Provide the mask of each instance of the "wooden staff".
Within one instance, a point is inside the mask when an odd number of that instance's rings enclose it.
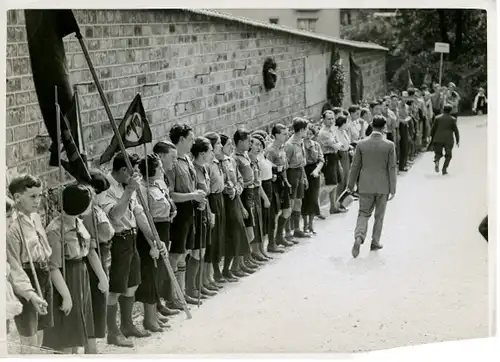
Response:
[[[61,149],[62,145],[61,144],[61,112],[60,107],[58,103],[58,99],[57,86],[55,86],[55,97],[56,117],[57,127],[56,131],[57,135],[57,143],[58,161],[59,175],[59,179],[61,183],[61,188],[59,191],[60,220],[60,229],[62,253],[62,263],[63,277],[66,281],[65,251],[65,244],[63,214],[64,216],[63,203],[63,189],[62,185],[64,181],[64,178],[61,155],[62,150]]]
[[[44,299],[41,289],[36,271],[33,260],[31,254],[31,253],[28,247],[24,233],[21,222],[18,215],[17,219],[20,230],[22,245],[26,248],[31,272],[32,272],[33,278],[35,282],[35,286],[36,292],[40,298]]]
[[[79,139],[79,145],[81,149],[81,154],[86,156],[86,148],[84,139],[83,134],[83,127],[80,114],[79,96],[78,87],[79,84],[75,84],[73,88],[74,88],[74,95],[76,111],[77,124],[79,129],[78,133]],[[91,204],[92,226],[95,237],[97,253],[102,265],[105,266],[101,256],[99,235],[98,230],[98,224],[95,210],[94,205],[94,199]],[[87,158],[87,167],[89,170],[89,163]]]
[[[145,174],[146,192],[146,204],[148,212],[150,212],[149,192],[149,172],[147,156],[147,144],[145,143],[143,144],[145,163],[145,170],[146,176]],[[153,259],[153,262],[156,269],[157,267],[157,263],[156,259]],[[158,241],[161,242],[160,238]]]
[[[132,174],[134,173],[133,167],[127,154],[126,149],[106,98],[95,69],[93,65],[87,48],[83,40],[81,33],[77,30],[76,35],[83,52],[90,71],[99,94],[119,145],[121,151],[125,157],[125,160],[128,171]],[[162,254],[162,258],[176,293],[182,302],[184,311],[188,319],[193,318],[190,312],[186,301],[184,297],[184,293],[177,282],[176,278],[167,256]],[[141,192],[137,192],[138,199],[145,211],[148,222],[156,240],[160,240],[160,238],[157,231],[152,217],[147,207],[147,205]]]

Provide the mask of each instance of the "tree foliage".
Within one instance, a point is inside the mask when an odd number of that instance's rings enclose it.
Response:
[[[433,82],[438,82],[439,74],[440,54],[434,52],[434,42],[450,43],[450,53],[444,55],[442,83],[454,82],[458,85],[459,91],[464,97],[463,106],[467,106],[468,99],[473,98],[478,87],[486,87],[487,75],[487,20],[486,11],[474,9],[402,9],[386,10],[397,13],[392,17],[384,17],[374,16],[374,12],[367,13],[366,8],[359,18],[361,22],[343,27],[343,37],[347,39],[372,42],[387,47],[389,51],[388,67],[387,72],[391,88],[401,90],[407,87],[409,69],[414,84],[418,86],[423,84],[426,73],[430,76]]]

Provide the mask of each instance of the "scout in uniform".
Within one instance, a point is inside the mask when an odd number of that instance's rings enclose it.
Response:
[[[23,278],[29,278],[32,288],[37,288],[30,264],[31,259],[41,290],[41,297],[47,304],[30,294],[31,299],[21,298],[23,309],[21,314],[17,315],[14,319],[23,346],[28,347],[21,353],[37,353],[36,349],[31,351],[30,347],[41,347],[43,340],[43,331],[53,325],[52,301],[53,291],[49,268],[49,259],[52,253],[48,240],[39,215],[37,213],[42,193],[42,184],[39,179],[29,175],[25,175],[14,178],[9,185],[9,191],[15,201],[17,213],[15,222],[9,228],[7,234],[7,259],[13,275],[23,275]]]
[[[126,338],[134,336],[140,338],[150,336],[150,332],[138,330],[132,320],[132,313],[135,293],[141,281],[140,268],[140,258],[137,248],[137,225],[148,240],[154,240],[154,236],[151,231],[143,208],[138,202],[136,192],[140,186],[141,178],[137,173],[131,174],[126,166],[125,157],[129,157],[133,167],[137,167],[138,157],[132,157],[120,153],[114,157],[111,174],[107,177],[111,187],[99,196],[99,205],[107,214],[115,230],[115,234],[111,242],[111,262],[109,284],[109,292],[107,312],[107,323],[108,331],[107,342],[118,346],[133,347],[132,341]],[[119,330],[116,322],[118,301],[120,305],[121,322]],[[152,248],[149,254],[154,258],[158,259],[160,250]]]
[[[305,152],[303,142],[307,129],[308,121],[301,118],[295,118],[292,125],[294,133],[292,137],[285,143],[285,152],[287,156],[288,169],[287,170],[287,177],[291,186],[292,212],[290,220],[290,229],[294,231],[293,236],[302,238],[311,236],[300,229],[300,220],[302,203],[302,199],[304,196],[304,190],[308,188],[307,178],[304,169],[306,163]]]
[[[195,241],[195,211],[196,203],[200,203],[205,199],[206,193],[196,189],[196,175],[194,167],[189,155],[193,142],[193,131],[188,125],[184,125],[175,124],[170,131],[170,138],[177,150],[177,158],[172,171],[167,173],[168,182],[170,194],[172,199],[175,203],[177,210],[177,215],[173,221],[171,227],[171,247],[169,253],[169,258],[172,268],[176,274],[177,280],[182,291],[186,293],[186,258],[188,251],[193,249]],[[172,292],[167,305],[173,307],[180,304],[172,288]],[[197,300],[186,295],[184,296],[187,303],[197,305]]]
[[[89,336],[94,336],[94,328],[89,275],[85,258],[93,259],[89,265],[96,265],[95,273],[101,278],[99,285],[101,292],[107,292],[108,282],[94,247],[90,250],[91,237],[79,216],[89,211],[93,196],[90,187],[78,184],[72,184],[64,188],[62,195],[62,214],[53,219],[47,227],[46,232],[52,249],[52,253],[49,264],[54,289],[54,326],[46,330],[43,346],[63,352],[76,354],[79,347],[88,346]]]
[[[90,245],[91,251],[86,259],[90,282],[90,287],[94,327],[94,333],[88,336],[88,343],[85,349],[85,354],[93,354],[97,353],[96,339],[106,338],[107,296],[109,269],[111,262],[109,243],[113,236],[115,231],[105,212],[101,209],[95,201],[96,197],[109,189],[110,185],[105,175],[98,170],[91,170],[92,181],[91,183],[94,193],[91,211],[82,215],[81,218],[86,229],[90,235],[91,239]],[[101,269],[104,274],[99,275]]]

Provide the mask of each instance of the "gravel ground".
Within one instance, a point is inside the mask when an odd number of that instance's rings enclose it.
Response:
[[[365,244],[357,260],[350,255],[357,212],[357,203],[348,214],[329,216],[326,221],[316,221],[318,236],[304,242],[274,260],[255,274],[226,288],[199,308],[192,308],[193,320],[186,320],[184,315],[171,319],[172,329],[149,338],[135,341],[136,346],[133,350],[108,346],[102,343],[99,349],[105,353],[163,354],[250,353],[351,353],[420,344],[488,336],[488,280],[487,245],[476,230],[487,209],[486,170],[486,128],[475,127],[485,119],[478,117],[464,118],[460,122],[462,148],[455,149],[449,175],[445,177],[434,173],[431,153],[422,154],[408,173],[398,178],[398,193],[388,206],[382,242],[385,249],[375,253]],[[469,196],[472,189],[475,197]]]

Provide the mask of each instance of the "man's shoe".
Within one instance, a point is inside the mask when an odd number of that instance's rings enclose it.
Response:
[[[384,246],[379,243],[372,242],[371,247],[370,245],[370,250],[372,251],[376,251],[382,249],[383,247]]]
[[[284,249],[280,248],[276,245],[269,245],[267,249],[268,252],[271,253],[284,253],[285,251]]]
[[[134,346],[133,341],[128,339],[122,335],[121,334],[113,336],[109,335],[107,337],[107,344],[116,346],[121,347],[133,348]]]
[[[325,220],[327,218],[322,214],[318,214],[320,215],[316,215],[316,217],[322,220]]]
[[[181,311],[185,309],[184,308],[182,302],[178,300],[173,300],[175,301],[167,301],[166,304],[169,309],[177,310]]]
[[[356,239],[352,249],[352,256],[355,258],[357,258],[360,252],[360,247],[362,243],[362,240],[358,239]]]
[[[448,175],[448,173],[446,169],[443,169],[442,172],[443,175]]]
[[[229,282],[232,283],[240,281],[238,280],[240,279],[236,278],[234,274],[230,271],[224,271],[223,274],[224,278]]]
[[[312,236],[300,230],[295,230],[293,236],[299,238],[309,238]]]
[[[217,292],[209,290],[206,286],[202,286],[201,291],[202,296],[207,296],[209,297],[217,295]]]

